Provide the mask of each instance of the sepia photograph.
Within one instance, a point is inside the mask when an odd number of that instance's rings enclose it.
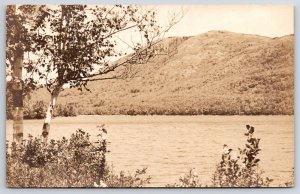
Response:
[[[6,5],[6,186],[11,188],[205,188],[294,187],[294,6],[281,4],[171,4],[142,5],[118,4],[87,5],[83,4],[61,5],[24,5]]]

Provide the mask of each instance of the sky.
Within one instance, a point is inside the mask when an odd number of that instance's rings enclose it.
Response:
[[[250,34],[254,34],[271,37],[275,37],[282,36],[294,33],[294,8],[290,5],[246,5],[221,5],[162,5],[154,7],[158,10],[158,21],[163,25],[167,25],[169,16],[173,12],[178,12],[183,9],[185,14],[181,21],[168,32],[168,36],[192,36],[201,34],[211,30],[222,30],[240,33]]]
[[[270,37],[278,37],[291,34],[294,34],[294,8],[290,5],[286,5],[272,4],[268,5],[240,4],[232,5],[228,4],[224,5],[216,4],[196,4],[192,5],[153,5],[141,6],[142,8],[149,9],[153,9],[157,10],[157,14],[156,18],[159,25],[165,30],[173,14],[177,14],[179,18],[183,12],[183,16],[178,23],[171,28],[163,37],[186,36],[195,36],[213,30],[220,30],[248,34],[253,34]],[[140,37],[131,31],[127,31],[116,36],[123,41],[117,40],[119,50],[132,52],[132,50],[129,46],[131,41],[140,42]],[[125,44],[121,41],[127,42]]]
[[[193,5],[146,5],[144,9],[151,9],[153,8],[157,10],[157,18],[158,24],[164,28],[168,25],[170,19],[173,14],[177,14],[179,15],[183,13],[182,19],[166,33],[164,37],[181,36],[193,36],[213,30],[221,30],[234,32],[238,33],[253,34],[271,37],[277,37],[295,33],[294,32],[294,8],[290,5],[274,5],[276,4],[268,5],[236,5],[204,4],[200,5],[195,4]],[[123,41],[117,41],[118,45],[117,50],[121,50],[130,53],[133,49],[127,45],[130,45],[122,43],[124,42],[129,43],[133,41],[136,42],[140,42],[140,36],[135,36],[131,31],[119,34],[117,37]],[[114,61],[121,57],[113,58],[110,61]],[[29,57],[32,59],[35,57],[31,56]]]

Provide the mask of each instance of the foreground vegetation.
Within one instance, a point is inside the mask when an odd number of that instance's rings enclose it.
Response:
[[[102,126],[98,126],[99,134],[95,142],[91,140],[89,134],[80,129],[68,139],[64,138],[60,140],[52,140],[47,144],[42,143],[41,139],[31,137],[23,142],[23,145],[7,144],[7,150],[6,154],[7,162],[7,185],[10,187],[147,187],[152,177],[146,175],[146,168],[137,171],[132,175],[121,172],[116,174],[113,170],[113,167],[108,166],[106,160],[107,146],[106,129]],[[246,143],[244,147],[234,150],[225,145],[223,147],[223,152],[221,156],[221,161],[217,164],[210,183],[206,184],[201,183],[195,169],[190,170],[184,177],[180,177],[177,183],[166,185],[166,187],[269,187],[273,179],[264,176],[263,170],[259,166],[261,160],[257,157],[261,151],[259,138],[254,137],[254,127],[247,125],[245,134],[246,138]],[[294,174],[289,181],[284,182],[281,186],[291,187],[294,186]]]
[[[108,152],[107,147],[107,141],[105,137],[106,131],[103,126],[99,126],[99,134],[96,142],[91,141],[89,134],[80,129],[68,139],[64,138],[60,140],[51,140],[46,146],[40,138],[29,137],[22,145],[11,144],[11,147],[7,142],[7,150],[6,154],[7,162],[7,186],[12,187],[139,187],[147,185],[150,181],[151,177],[146,176],[146,168],[137,171],[132,175],[122,172],[115,174],[112,168],[107,166],[105,154]]]
[[[212,176],[211,183],[207,185],[202,185],[195,170],[195,169],[190,170],[184,177],[180,177],[179,182],[166,186],[171,187],[269,187],[273,179],[264,176],[264,172],[259,166],[260,160],[258,156],[261,150],[259,144],[261,139],[253,137],[254,131],[254,126],[246,125],[247,132],[245,133],[246,139],[246,143],[244,148],[238,148],[237,152],[230,148],[225,144],[223,147],[223,152],[221,157],[221,161],[217,164],[216,169]],[[294,174],[292,174],[290,181],[285,182],[279,186],[286,187],[290,187],[294,186]]]

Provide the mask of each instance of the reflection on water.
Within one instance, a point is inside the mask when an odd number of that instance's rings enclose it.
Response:
[[[125,170],[131,172],[138,168],[148,167],[148,173],[152,178],[150,186],[164,186],[169,183],[173,183],[191,168],[196,168],[199,176],[204,183],[209,181],[218,161],[220,161],[222,145],[227,143],[231,148],[243,147],[245,140],[244,133],[246,124],[252,125],[256,128],[255,136],[261,138],[261,145],[262,151],[260,155],[261,163],[261,167],[266,171],[265,175],[275,179],[274,185],[284,182],[289,179],[294,165],[294,116],[79,116],[75,118],[55,118],[51,125],[50,138],[58,139],[64,136],[68,137],[79,128],[89,132],[92,136],[98,133],[96,126],[101,124],[105,124],[108,131],[108,137],[110,142],[109,149],[111,151],[107,156],[109,164],[113,163],[115,171]],[[28,120],[24,122],[24,135],[26,136],[30,133],[35,136],[41,134],[43,120]],[[7,139],[12,140],[12,121],[7,121]]]

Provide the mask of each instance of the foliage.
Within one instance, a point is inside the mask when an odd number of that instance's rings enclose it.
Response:
[[[23,144],[19,145],[12,143],[10,147],[7,142],[7,149],[6,153],[7,163],[7,185],[10,187],[141,187],[150,182],[150,177],[143,178],[142,176],[146,174],[146,169],[141,170],[137,170],[133,176],[127,175],[122,172],[116,176],[106,165],[107,142],[106,137],[107,130],[102,126],[98,126],[99,134],[95,142],[92,141],[89,134],[80,129],[68,139],[64,137],[60,140],[51,140],[48,144],[44,144],[40,138],[30,136],[28,140],[24,140]]]
[[[24,103],[23,111],[24,119],[44,119],[46,115],[47,105],[44,101],[35,101],[33,102],[29,99],[25,98]],[[63,105],[62,104],[58,104],[54,110],[53,116],[56,117],[72,117],[77,116],[77,104],[71,103],[67,103]],[[13,119],[13,111],[11,99],[11,96],[7,96],[7,106],[6,113],[7,119]]]
[[[23,109],[23,114],[25,119],[40,119],[44,118],[46,109],[45,105],[43,101],[39,101],[31,102],[31,97],[30,93],[31,89],[27,87],[23,91],[23,104],[24,102]],[[13,107],[12,88],[12,81],[7,81],[6,84],[6,118],[9,119],[13,119]]]
[[[24,119],[44,119],[45,117],[46,110],[47,106],[44,102],[45,101],[41,101],[31,102],[30,100],[26,100],[25,103],[24,110],[23,115],[24,113]]]
[[[61,90],[64,85],[80,89],[85,88],[89,81],[121,78],[128,75],[131,70],[130,65],[135,64],[143,63],[155,55],[153,47],[165,32],[176,23],[178,18],[172,18],[168,27],[164,30],[157,24],[156,17],[157,13],[154,9],[144,10],[141,7],[132,5],[120,5],[105,6],[69,5],[47,6],[19,6],[16,13],[12,8],[8,7],[7,12],[7,33],[11,32],[13,35],[13,26],[10,22],[9,18],[18,18],[22,27],[23,39],[20,41],[24,47],[24,51],[28,53],[28,57],[24,62],[24,67],[27,73],[25,80],[25,85],[44,87],[52,94]],[[125,31],[131,32],[140,35],[140,40],[132,40],[129,44],[126,40],[116,41],[121,38],[117,35]],[[119,45],[125,43],[130,46],[129,55],[125,61],[112,63],[110,61],[129,54],[119,49]],[[110,75],[117,67],[125,67],[115,75]],[[14,54],[14,49],[8,49],[8,61],[10,60],[10,56]],[[13,48],[11,42],[7,41],[7,48]],[[37,60],[30,59],[29,55],[37,57]],[[109,78],[101,76],[110,73]],[[7,63],[7,67],[11,67],[12,63]]]
[[[25,52],[30,52],[32,43],[32,36],[31,38],[32,33],[28,27],[35,24],[36,16],[42,14],[41,11],[44,6],[42,5],[8,5],[6,8],[6,77],[10,79],[6,80],[11,83],[13,74],[15,56],[21,53],[23,59]],[[39,87],[38,81],[33,79],[33,71],[27,79],[23,79],[24,82],[23,87],[23,96],[27,94],[31,91]],[[23,60],[23,66],[31,62],[27,60]],[[17,36],[16,32],[21,33]]]
[[[31,138],[25,141],[21,147],[13,145],[11,149],[11,154],[7,153],[7,184],[12,187],[45,187],[49,186],[74,187],[88,187],[93,185],[93,181],[102,179],[104,173],[106,146],[106,140],[102,138],[102,133],[100,133],[97,142],[91,143],[89,134],[79,129],[72,135],[70,139],[62,138],[62,140],[53,140],[48,144],[44,144],[40,138]]]
[[[77,105],[76,104],[69,103],[62,105],[63,104],[59,104],[55,107],[54,112],[54,116],[68,117],[77,116],[77,107],[76,109]]]
[[[23,56],[26,51],[28,55],[27,59],[23,61],[23,67],[27,75],[24,77],[24,84],[32,89],[36,89],[41,87],[45,87],[51,96],[42,133],[45,141],[47,141],[50,128],[50,122],[55,104],[60,92],[67,88],[76,88],[79,90],[85,89],[90,91],[87,87],[87,83],[91,81],[114,79],[122,79],[134,76],[136,72],[133,70],[132,65],[145,63],[155,56],[155,51],[153,46],[158,43],[163,35],[177,22],[175,16],[170,21],[170,25],[163,31],[156,21],[157,12],[154,9],[144,10],[138,6],[130,5],[118,5],[101,6],[89,5],[65,5],[49,6],[45,5],[35,6],[21,6],[16,10],[17,6],[7,6],[7,28],[8,38],[6,43],[7,48],[7,69],[13,70],[13,57],[17,51],[21,51]],[[119,37],[126,31],[134,35],[139,35],[139,39],[135,40],[131,39],[131,44],[127,40],[123,40]],[[19,40],[14,40],[15,36],[10,36],[9,31],[13,34],[16,28],[17,23],[22,38]],[[124,43],[131,48],[127,53],[123,52],[121,48]],[[31,10],[29,18],[26,18],[26,13]],[[123,56],[123,61],[115,61]],[[74,110],[71,110],[71,114],[74,115]],[[65,117],[70,115],[62,113]]]
[[[93,94],[86,97],[90,100],[84,101],[80,101],[80,96],[75,93],[71,100],[74,102],[78,102],[78,115],[96,115],[100,114],[109,115],[184,115],[288,115],[293,114],[293,109],[289,107],[290,103],[286,103],[282,101],[278,101],[278,97],[271,98],[243,99],[238,97],[234,98],[230,97],[224,97],[220,98],[214,97],[204,97],[194,98],[190,97],[171,100],[166,101],[162,100],[157,100],[154,104],[152,98],[146,93],[138,92],[132,93],[130,89],[128,93],[114,93],[114,96],[110,95],[104,95],[108,97],[100,97],[100,92],[98,96]],[[59,102],[68,102],[69,99],[62,97]],[[122,96],[122,99],[117,97]],[[109,94],[113,93],[111,90]],[[275,105],[278,102],[280,103]]]
[[[265,38],[265,44],[258,45],[261,37],[242,35],[228,32],[228,40],[224,40],[224,35],[211,36],[208,40],[201,35],[189,38],[178,46],[178,54],[171,56],[158,56],[142,67],[142,71],[138,73],[136,77],[126,82],[119,80],[107,80],[103,82],[93,82],[88,85],[93,92],[89,94],[73,90],[66,91],[72,95],[72,99],[68,96],[60,98],[58,102],[67,102],[71,100],[83,106],[82,111],[78,114],[94,114],[98,113],[109,114],[124,114],[131,109],[133,114],[154,114],[173,115],[177,114],[218,115],[294,115],[294,97],[293,92],[294,88],[293,73],[293,36],[287,36],[275,39]],[[277,58],[267,57],[273,59],[267,70],[262,64],[266,57],[261,54],[265,52],[272,53],[281,56]],[[106,102],[102,107],[96,107],[99,98]],[[220,47],[216,45],[216,41],[223,41],[225,45]],[[217,51],[223,52],[222,57],[218,55],[212,55]],[[82,102],[82,94],[86,94],[87,100]],[[188,77],[183,76],[184,72],[191,72]],[[246,49],[249,42],[253,47]],[[136,89],[141,89],[136,93],[131,93]],[[282,42],[287,48],[281,48]],[[236,42],[236,40],[243,40],[243,42]],[[203,53],[195,56],[194,53]],[[207,45],[205,41],[211,41]],[[185,48],[191,48],[188,52]],[[279,50],[276,46],[281,45]]]
[[[223,150],[221,161],[217,166],[215,171],[212,177],[211,187],[268,187],[273,180],[267,177],[263,177],[263,170],[260,169],[259,166],[260,159],[256,158],[261,150],[259,146],[260,139],[253,137],[254,127],[246,124],[247,133],[246,131],[245,135],[247,139],[244,149],[238,148],[238,153],[236,153],[230,148],[225,144]],[[172,184],[166,186],[179,187],[201,187],[200,181],[194,169],[193,169],[182,178],[179,179],[179,183]]]
[[[202,186],[200,182],[199,178],[194,168],[192,169],[186,174],[182,177],[179,178],[179,183],[169,184],[165,186],[167,187],[202,187]]]
[[[246,124],[247,133],[246,131],[245,135],[247,139],[244,149],[238,148],[238,153],[236,153],[230,148],[226,145],[224,145],[221,162],[217,165],[217,169],[213,175],[212,182],[214,186],[221,187],[268,187],[273,180],[268,178],[269,177],[263,178],[263,171],[259,168],[259,164],[260,160],[257,156],[261,150],[259,146],[260,139],[253,137],[254,127]]]
[[[105,178],[107,186],[110,187],[143,187],[148,184],[150,183],[151,178],[150,176],[146,176],[146,172],[147,168],[139,169],[136,170],[134,174],[135,175],[126,175],[123,170],[118,174],[113,173],[113,169],[112,167],[111,173],[107,174]]]
[[[97,142],[91,142],[90,135],[79,129],[72,135],[70,139],[52,140],[48,144],[44,144],[40,138],[29,137],[22,145],[11,144],[11,147],[7,142],[7,149],[6,153],[7,163],[7,185],[10,187],[112,187],[143,187],[150,183],[151,177],[146,176],[146,168],[136,170],[134,174],[126,174],[122,171],[118,174],[114,173],[113,166],[109,168],[106,164],[105,155],[108,152],[107,147],[107,141],[105,136],[107,132],[103,126],[99,126],[99,133]],[[247,133],[244,134],[247,136],[247,142],[244,148],[239,150],[237,154],[225,144],[221,161],[217,166],[216,170],[213,175],[211,183],[207,185],[201,184],[200,180],[195,169],[191,169],[187,174],[180,178],[178,183],[166,185],[166,187],[264,187],[268,187],[273,180],[263,176],[263,172],[259,167],[259,160],[257,157],[260,151],[259,144],[259,139],[253,137],[254,127],[247,125]],[[290,187],[294,186],[294,174],[292,174],[292,179],[281,186]]]

